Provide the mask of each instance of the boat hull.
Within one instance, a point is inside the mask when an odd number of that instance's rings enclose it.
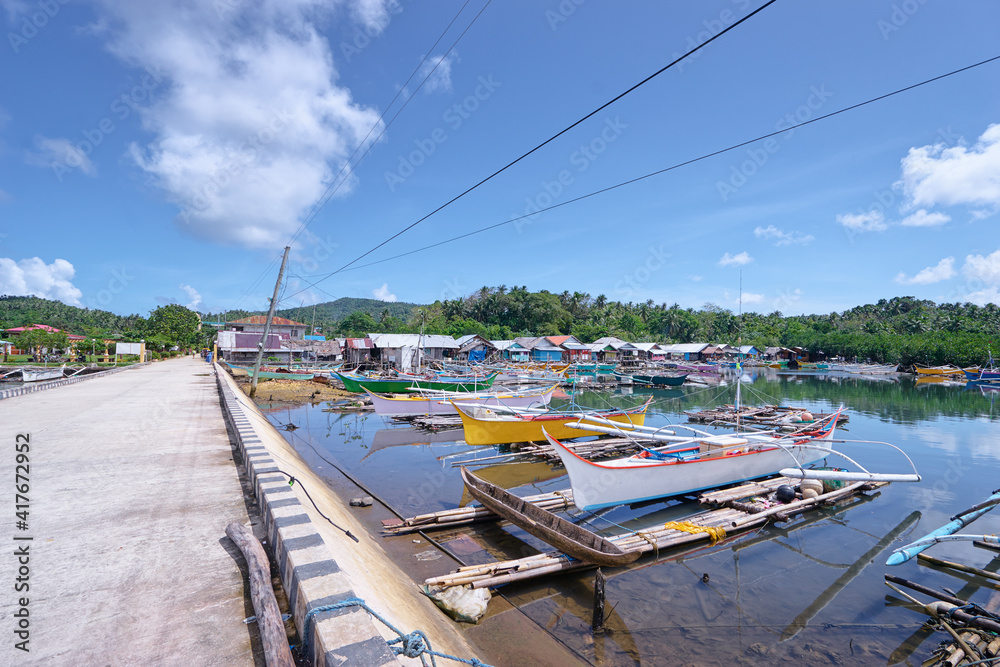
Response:
[[[640,551],[627,552],[608,540],[528,502],[476,476],[463,466],[461,472],[463,480],[470,494],[485,507],[529,533],[575,558],[602,566],[612,567],[626,565],[638,559]]]
[[[413,388],[460,392],[471,392],[487,390],[491,387],[496,376],[491,375],[483,379],[470,382],[445,382],[429,380],[420,380],[414,379],[398,380],[369,379],[337,373],[337,377],[343,382],[346,390],[355,393],[362,393],[366,390],[378,393],[406,393]]]
[[[667,462],[650,459],[637,459],[634,465],[623,467],[587,461],[578,456],[553,437],[548,435],[548,440],[556,450],[568,472],[576,506],[585,510],[590,510],[674,496],[773,475],[783,468],[812,463],[826,457],[830,450],[818,440],[809,441],[810,446],[788,445],[784,448],[766,447],[754,452],[754,441],[748,441],[748,451],[732,450],[737,453],[687,461],[681,460]]]
[[[30,370],[26,369],[22,371],[22,382],[39,382],[60,379],[65,375],[62,368],[56,369]]]
[[[457,410],[449,401],[441,398],[416,396],[396,397],[382,396],[365,389],[377,414],[392,417],[420,416],[442,414],[456,415]],[[461,397],[461,401],[470,401],[489,406],[500,406],[521,408],[542,407],[549,404],[556,386],[554,385],[547,390],[520,395],[499,394],[479,395],[472,393]]]
[[[506,444],[518,442],[545,441],[543,430],[563,439],[583,437],[591,434],[569,427],[565,424],[578,422],[580,417],[568,416],[544,415],[525,417],[498,416],[494,419],[481,419],[470,414],[460,407],[458,411],[463,424],[465,442],[470,445],[485,445]],[[645,405],[639,410],[600,416],[606,419],[623,424],[644,425]]]

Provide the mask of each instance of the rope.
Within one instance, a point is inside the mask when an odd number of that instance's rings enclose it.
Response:
[[[679,522],[671,521],[664,524],[664,529],[671,529],[692,534],[703,533],[707,533],[711,540],[711,544],[715,544],[726,537],[726,532],[724,527],[720,526],[716,527],[704,526],[700,526],[689,521],[683,521]]]
[[[310,655],[311,626],[315,615],[322,612],[331,611],[353,607],[358,607],[366,611],[372,616],[399,636],[395,639],[388,640],[387,644],[391,647],[395,655],[401,655],[410,658],[420,658],[421,662],[426,665],[425,654],[430,656],[432,665],[436,667],[436,656],[476,667],[492,667],[476,658],[466,659],[432,650],[429,639],[424,632],[417,630],[410,633],[403,633],[378,613],[369,607],[362,599],[355,597],[338,603],[316,607],[307,613],[304,620],[304,634],[305,640],[304,651],[305,655]]]

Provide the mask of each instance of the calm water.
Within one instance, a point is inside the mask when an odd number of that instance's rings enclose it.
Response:
[[[978,502],[1000,486],[997,394],[965,387],[824,374],[781,374],[764,371],[745,376],[744,403],[778,402],[828,413],[843,402],[851,415],[844,437],[892,442],[909,454],[923,477],[922,483],[890,485],[875,495],[782,524],[733,536],[717,546],[644,558],[630,568],[609,571],[606,594],[611,614],[606,635],[594,638],[589,630],[593,591],[592,570],[502,587],[502,594],[586,661],[598,665],[714,664],[920,664],[946,635],[920,630],[925,617],[900,604],[882,581],[886,571],[935,588],[947,587],[962,597],[985,603],[993,589],[981,579],[947,574],[912,562],[893,569],[883,565],[891,550],[947,522],[953,514]],[[497,448],[473,448],[457,443],[461,429],[429,435],[376,416],[323,412],[323,404],[270,411],[275,424],[295,423],[300,428],[287,436],[306,460],[321,466],[323,457],[337,462],[406,516],[460,506],[469,501],[453,462],[498,456]],[[631,406],[653,395],[648,425],[685,422],[683,411],[733,402],[732,382],[726,386],[660,390],[638,389],[624,393],[578,391],[574,399],[586,407]],[[476,541],[462,540],[469,563],[528,555],[545,546],[519,529],[486,525],[464,529]],[[540,463],[502,464],[480,466],[479,474],[524,496],[569,487],[561,471]],[[634,527],[677,518],[693,510],[691,502],[654,503],[641,509],[616,508],[602,518]],[[844,444],[843,450],[877,472],[908,472],[906,460],[887,448]],[[935,545],[933,555],[989,569],[1000,569],[989,553],[966,544]],[[972,533],[1000,533],[1000,511],[976,521]],[[570,516],[587,519],[597,528],[610,528],[602,519],[574,510]]]

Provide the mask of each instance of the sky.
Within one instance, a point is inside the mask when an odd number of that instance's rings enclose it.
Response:
[[[761,0],[602,3],[591,0],[442,0],[420,3],[409,0],[0,0],[4,37],[0,50],[0,294],[39,296],[128,315],[175,302],[203,312],[267,308],[284,246],[291,246],[280,308],[354,297],[427,303],[501,285],[605,295],[607,299],[790,314],[828,313],[903,295],[944,302],[1000,302],[1000,59],[802,127],[791,127],[999,55],[1000,4],[987,0],[847,0],[835,3],[776,2],[705,45],[765,3]],[[701,48],[449,205],[450,201],[702,43]],[[396,256],[519,217],[504,226],[401,257]],[[663,173],[575,202],[570,200],[664,169]],[[712,154],[774,132],[773,137]]]

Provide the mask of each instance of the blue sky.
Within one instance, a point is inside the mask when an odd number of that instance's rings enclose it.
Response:
[[[37,295],[127,315],[173,301],[205,311],[266,308],[282,247],[294,237],[283,308],[346,296],[427,302],[501,284],[699,307],[709,301],[736,310],[742,272],[743,309],[790,314],[829,312],[902,294],[944,301],[1000,302],[1000,244],[994,232],[1000,211],[1000,60],[794,131],[787,127],[1000,54],[1000,5],[992,1],[879,0],[809,3],[781,0],[361,261],[364,265],[570,199],[779,130],[772,138],[463,240],[391,261],[347,270],[310,286],[763,4],[746,0],[610,3],[580,0],[492,1],[459,2],[270,0],[61,1],[0,0],[5,35],[0,53],[0,293]]]

